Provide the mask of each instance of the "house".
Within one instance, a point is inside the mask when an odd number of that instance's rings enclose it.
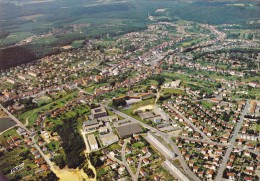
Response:
[[[229,159],[231,161],[229,162],[234,162],[236,157],[234,156],[236,155],[231,155]]]
[[[148,148],[146,147],[142,148],[143,155],[144,154],[145,154],[149,152]]]
[[[190,155],[186,154],[188,155],[185,155],[185,160],[189,160],[190,159]]]
[[[230,181],[231,180],[235,180],[235,173],[231,172],[227,173],[227,175]]]
[[[245,156],[250,157],[251,157],[251,156],[250,152],[245,150],[244,153]]]
[[[252,175],[251,176],[254,174],[254,170],[250,170],[246,169],[244,172],[248,175]]]
[[[145,158],[142,160],[145,165],[149,164],[150,163],[149,159]]]
[[[186,137],[187,135],[188,137],[188,132],[187,131],[183,131],[182,136]]]
[[[41,155],[37,153],[34,157],[36,159],[40,158],[41,156]]]
[[[44,171],[48,171],[50,169],[46,166],[48,165],[43,164],[42,166],[41,164],[41,169]]]
[[[112,170],[115,170],[117,168],[118,164],[119,163],[115,163],[110,166]]]
[[[139,135],[133,135],[133,137],[135,140],[136,141],[140,141],[141,139]]]
[[[147,175],[146,171],[142,168],[141,167],[140,172],[141,176],[146,177],[144,176],[148,176]]]
[[[228,169],[232,169],[233,167],[233,163],[232,162],[228,162],[227,167]]]
[[[198,171],[198,176],[201,178],[205,177],[204,176],[204,171],[200,171],[199,173]]]
[[[198,173],[199,166],[198,168],[198,166],[194,166],[193,171],[194,173]]]
[[[98,144],[94,135],[95,134],[90,134],[92,135],[88,135],[88,140],[91,151],[92,150],[98,149]]]
[[[155,174],[153,178],[154,178],[155,181],[160,181],[161,180],[159,175],[157,174]]]
[[[35,148],[31,148],[31,153],[34,155],[38,153],[38,152]]]
[[[39,166],[43,164],[44,162],[45,164],[45,161],[43,157],[39,157],[41,158],[35,159],[35,163]]]
[[[129,156],[127,159],[127,162],[128,164],[132,164],[134,162],[133,159],[132,160]]]
[[[23,135],[27,133],[26,132],[23,128],[19,127],[16,131],[19,135]]]
[[[92,109],[91,110],[91,115],[93,119],[97,119],[98,118],[107,116],[107,112],[105,108],[101,106],[101,107],[96,108]]]
[[[253,181],[253,178],[251,177],[247,177],[249,176],[243,178],[245,179],[243,180],[248,181]]]
[[[126,150],[126,154],[131,154],[131,149],[128,147],[126,147],[125,152]]]
[[[119,169],[118,168],[118,172],[120,175],[124,174],[125,170],[125,166],[121,165]]]
[[[214,170],[209,170],[211,169],[207,170],[206,176],[208,179],[212,179],[213,178]]]
[[[190,160],[189,163],[189,167],[193,167],[194,165],[194,161]]]

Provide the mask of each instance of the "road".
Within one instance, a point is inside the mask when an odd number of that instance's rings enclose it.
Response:
[[[122,165],[125,165],[124,162],[123,162],[120,160],[116,158],[109,154],[107,154],[107,157],[113,161],[118,163]]]
[[[143,159],[148,158],[151,156],[148,154],[144,156],[139,159],[139,162],[135,176],[135,179],[138,180],[138,178],[140,171]]]
[[[180,161],[181,165],[185,171],[189,176],[191,178],[196,181],[200,181],[200,179],[196,176],[194,172],[191,171],[184,159],[179,149],[175,143],[170,139],[172,138],[166,137],[165,136],[163,137],[165,141],[169,143],[172,147],[174,151],[178,156],[178,160]]]
[[[32,140],[34,144],[34,146],[38,151],[44,159],[49,166],[50,170],[54,172],[55,174],[55,169],[52,162],[48,159],[50,158],[47,158],[47,157],[42,151],[38,145],[36,143],[34,137],[32,137]]]
[[[191,141],[200,141],[204,143],[211,144],[213,144],[223,146],[229,146],[229,144],[227,143],[220,143],[211,141],[207,141],[194,138],[184,137],[186,136],[180,136],[180,138],[185,139]]]
[[[0,104],[0,108],[4,110],[6,113],[7,115],[8,113],[8,116],[14,120],[17,124],[18,125],[25,130],[30,134],[31,134],[31,131],[27,129],[25,125],[24,125],[15,117],[6,109]]]
[[[175,108],[171,105],[169,103],[168,106],[183,118],[185,122],[189,124],[193,129],[202,135],[202,137],[210,142],[212,142],[205,134],[192,123],[180,112]]]
[[[226,167],[227,163],[229,159],[229,157],[234,147],[235,141],[238,135],[238,133],[243,123],[244,117],[248,111],[248,109],[250,105],[248,99],[247,102],[242,113],[240,117],[240,119],[237,125],[236,126],[233,136],[230,140],[229,144],[230,144],[226,152],[224,158],[223,156],[223,160],[219,168],[218,174],[217,175],[215,179],[216,181],[220,181],[223,175],[223,173]]]
[[[125,155],[125,151],[127,144],[128,140],[124,140],[124,144],[123,144],[121,152],[122,158],[122,160],[131,177],[132,179],[132,181],[137,181],[137,180],[129,165],[127,163]]]
[[[121,116],[127,119],[128,119],[134,123],[138,123],[144,127],[151,130],[151,131],[155,132],[159,135],[168,143],[173,147],[175,153],[179,156],[179,160],[183,168],[189,176],[191,178],[196,181],[200,181],[200,180],[190,169],[184,159],[180,151],[175,143],[171,140],[171,136],[164,133],[138,120],[136,120],[136,119],[110,107],[105,105],[101,105],[115,113],[116,114]],[[124,159],[123,155],[122,154],[122,159]]]
[[[84,140],[84,141],[86,148],[86,153],[90,153],[90,150],[88,142],[86,138],[86,136],[83,130],[80,130],[81,133]]]

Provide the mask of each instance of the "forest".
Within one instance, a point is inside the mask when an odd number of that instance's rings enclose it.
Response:
[[[85,40],[91,38],[101,38],[108,35],[115,36],[134,31],[139,31],[147,28],[147,24],[152,23],[147,17],[148,13],[154,16],[158,16],[157,9],[167,9],[166,13],[167,21],[174,21],[177,19],[181,19],[210,24],[232,24],[237,23],[240,28],[246,27],[254,29],[258,28],[260,24],[252,25],[248,25],[247,22],[259,19],[260,5],[255,1],[247,1],[239,0],[239,2],[245,6],[237,6],[233,5],[237,1],[221,1],[219,0],[206,2],[202,0],[183,1],[155,0],[151,1],[145,0],[112,1],[104,4],[104,3],[91,0],[86,0],[65,1],[57,0],[42,2],[32,3],[28,0],[24,0],[20,2],[11,2],[4,0],[0,0],[0,48],[2,48],[0,54],[0,68],[6,68],[18,65],[32,61],[43,57],[49,55],[61,52],[60,46],[69,45],[75,40]],[[47,34],[53,29],[66,29],[67,25],[82,24],[90,24],[90,27],[83,30],[82,33],[70,33],[58,36],[54,36],[52,41],[48,42],[32,42],[21,47],[7,48],[31,36],[36,35]],[[17,50],[21,53],[11,53]]]

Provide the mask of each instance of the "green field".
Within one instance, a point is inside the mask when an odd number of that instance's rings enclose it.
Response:
[[[19,116],[19,120],[24,124],[25,124],[27,119],[28,119],[28,122],[29,126],[33,125],[39,114],[40,113],[46,111],[64,106],[67,102],[71,100],[77,96],[77,92],[74,92],[58,100],[46,105],[36,109],[28,111],[24,113]]]

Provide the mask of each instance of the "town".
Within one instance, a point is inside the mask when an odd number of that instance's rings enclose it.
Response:
[[[260,42],[246,39],[230,39],[227,32],[216,26],[181,20],[174,22],[152,22],[145,31],[127,33],[118,37],[108,37],[101,39],[93,39],[86,42],[83,48],[69,49],[59,54],[47,56],[34,62],[0,71],[0,125],[0,171],[11,180],[40,180],[44,178],[54,180],[68,174],[83,180],[167,180],[217,180],[234,180],[257,181],[260,176],[260,82],[259,78]]]

